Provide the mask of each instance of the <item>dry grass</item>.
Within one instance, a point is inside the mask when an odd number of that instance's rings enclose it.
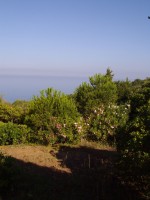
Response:
[[[5,155],[10,156],[16,159],[21,160],[27,163],[31,163],[36,164],[36,165],[50,168],[53,167],[57,169],[57,170],[61,170],[67,172],[71,171],[70,170],[66,168],[62,168],[57,158],[53,156],[50,152],[55,151],[51,149],[53,148],[49,146],[48,147],[44,146],[36,145],[10,145],[8,146],[0,146],[0,151]]]
[[[11,171],[15,172],[13,175],[11,172],[10,183],[2,195],[3,199],[8,200],[24,200],[28,199],[45,200],[91,200],[131,200],[138,200],[137,196],[132,193],[128,188],[123,188],[115,175],[115,163],[118,158],[118,154],[114,148],[107,146],[98,145],[97,143],[91,143],[83,141],[78,145],[56,145],[55,147],[47,146],[48,147],[37,145],[20,145],[0,146],[0,152],[13,158],[14,163],[11,167]]]

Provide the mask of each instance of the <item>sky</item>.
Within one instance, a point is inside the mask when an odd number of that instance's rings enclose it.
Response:
[[[108,66],[113,71],[116,79],[123,79],[127,78],[132,79],[150,77],[150,21],[148,17],[150,14],[150,0],[0,0],[0,75],[30,75],[73,76],[91,76],[97,73],[105,73]]]

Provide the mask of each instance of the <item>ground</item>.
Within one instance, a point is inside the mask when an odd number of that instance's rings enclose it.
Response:
[[[52,200],[89,200],[127,200],[125,199],[132,200],[137,199],[136,195],[122,185],[115,173],[116,169],[115,165],[119,155],[114,148],[108,148],[85,145],[79,146],[64,146],[66,145],[51,147],[52,146],[26,145],[0,146],[0,152],[7,156],[11,156],[13,160],[10,170],[12,174],[7,186],[1,193],[1,199],[17,200],[21,199]]]

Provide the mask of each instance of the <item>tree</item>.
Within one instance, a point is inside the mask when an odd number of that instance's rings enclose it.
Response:
[[[32,127],[37,134],[41,134],[42,139],[43,141],[43,137],[45,137],[48,143],[51,139],[55,139],[57,140],[61,138],[65,138],[66,140],[70,142],[74,140],[78,136],[78,132],[75,127],[75,122],[76,124],[79,120],[79,114],[77,110],[76,106],[72,99],[63,93],[62,93],[51,88],[47,88],[49,89],[43,90],[40,92],[40,96],[34,96],[33,100],[31,101],[31,105],[29,115],[26,119],[27,124]]]
[[[99,141],[103,141],[107,142],[110,138],[114,139],[115,133],[116,130],[119,125],[120,122],[123,122],[123,118],[126,119],[126,111],[124,116],[124,109],[120,108],[116,103],[117,101],[117,88],[115,82],[113,82],[113,75],[111,70],[107,68],[106,75],[98,74],[93,75],[95,76],[89,77],[89,83],[84,83],[79,86],[76,90],[74,96],[79,112],[84,116],[85,122],[87,126],[86,131],[86,135],[88,139],[96,140]],[[121,110],[122,109],[122,113],[120,112]]]
[[[115,82],[117,87],[118,101],[117,99],[118,104],[124,104],[129,103],[132,95],[133,90],[132,87],[132,82],[127,79],[124,81],[117,81]]]
[[[93,102],[91,103],[97,104],[101,103],[107,105],[111,102],[111,103],[115,103],[117,99],[117,89],[115,84],[112,80],[112,77],[107,75],[95,74],[95,75],[89,78],[90,83],[93,89]]]
[[[19,124],[24,124],[26,115],[28,115],[29,111],[29,107],[30,103],[29,101],[21,100],[16,100],[16,101],[12,103],[12,106],[16,113],[18,113],[18,115],[16,117],[16,122]]]
[[[134,171],[138,170],[138,174],[141,170],[141,173],[146,173],[150,166],[150,146],[149,148],[150,140],[150,79],[146,79],[142,81],[140,81],[141,85],[140,85],[138,80],[138,88],[132,95],[130,103],[131,105],[129,116],[129,118],[124,128],[121,132],[118,133],[118,139],[117,144],[118,148],[123,154],[123,158],[126,158],[125,162],[125,166],[126,165],[128,161],[129,169],[130,169]]]
[[[112,80],[114,76],[113,71],[109,68],[107,68],[105,76],[107,76]]]
[[[89,83],[83,82],[76,90],[74,94],[73,93],[73,98],[74,98],[79,112],[84,116],[88,114],[89,110],[90,110],[88,106],[88,102],[93,98],[93,94],[91,93],[93,93],[91,85]]]
[[[111,103],[112,104],[116,102],[117,98],[117,88],[115,83],[113,82],[112,77],[112,71],[109,69],[107,69],[107,71],[105,75],[100,74],[96,74],[93,76],[89,77],[89,83],[82,83],[76,90],[74,96],[79,112],[85,116],[90,113],[93,109],[101,104],[105,105],[106,106],[110,104]]]

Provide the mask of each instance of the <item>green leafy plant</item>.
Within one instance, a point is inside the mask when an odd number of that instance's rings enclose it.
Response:
[[[26,116],[26,124],[32,128],[33,129],[35,133],[35,138],[33,135],[32,139],[37,141],[39,137],[39,142],[42,143],[50,143],[50,141],[54,142],[55,141],[59,142],[63,141],[68,142],[72,142],[77,139],[78,136],[80,136],[74,126],[74,123],[78,122],[80,118],[80,116],[78,112],[75,104],[73,100],[68,96],[63,93],[62,93],[51,88],[46,89],[48,90],[44,90],[40,92],[40,96],[35,96],[31,102],[29,115]]]
[[[25,143],[29,141],[30,139],[30,129],[25,125],[21,125],[15,124],[11,122],[7,122],[9,123],[2,123],[0,126],[0,145],[4,145],[17,144]]]

